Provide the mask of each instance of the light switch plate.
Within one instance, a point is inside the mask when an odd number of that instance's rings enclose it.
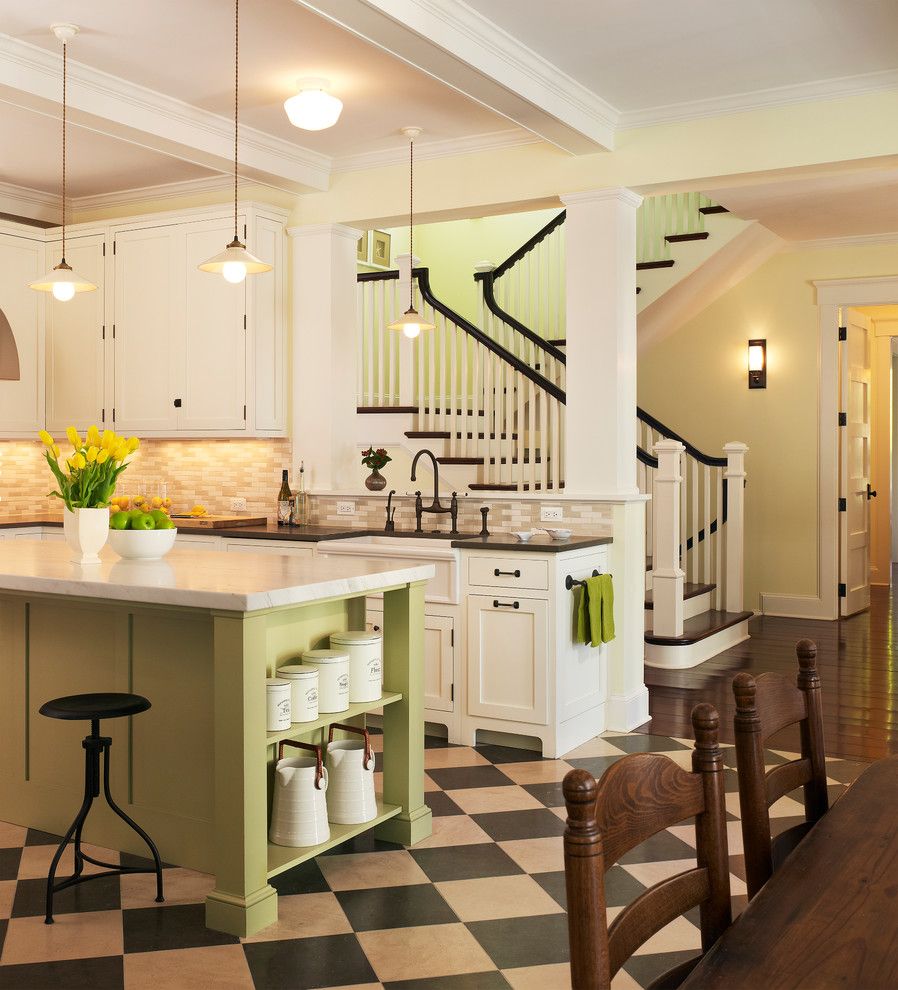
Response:
[[[247,500],[243,497],[237,497],[230,500],[230,510],[235,512],[246,511],[247,507]]]
[[[338,515],[354,515],[356,510],[355,507],[355,503],[350,501],[341,501],[337,503],[336,510]]]
[[[563,509],[559,506],[541,506],[541,512],[540,519],[544,522],[558,522],[563,521]]]

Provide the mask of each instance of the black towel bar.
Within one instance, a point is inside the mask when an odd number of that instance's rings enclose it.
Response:
[[[567,575],[565,581],[565,589],[570,590],[575,586],[582,586],[585,582],[581,580],[573,579],[571,575]],[[595,568],[592,573],[593,577],[599,576],[600,572]]]

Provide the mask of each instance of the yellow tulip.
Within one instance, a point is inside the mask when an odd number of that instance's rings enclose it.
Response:
[[[97,459],[99,452],[98,448],[95,446],[90,446],[87,451],[86,457],[87,463],[94,463]]]
[[[82,441],[78,432],[74,426],[67,427],[66,433],[69,441],[76,450],[80,449],[82,445]]]
[[[39,433],[39,436],[44,445],[48,448],[52,448],[55,442],[53,437],[45,430],[41,430]]]
[[[114,432],[109,430],[104,430],[101,441],[101,445],[103,449],[110,450],[115,446],[116,437]]]
[[[105,449],[101,449],[98,453],[96,457],[96,463],[100,465],[104,464],[108,460],[109,456],[109,451]]]
[[[54,458],[58,459],[60,455],[60,449],[58,445],[54,442],[49,449]]]
[[[140,440],[135,436],[131,436],[127,441],[127,445],[129,452],[134,452],[139,448],[140,444]]]
[[[76,469],[81,470],[85,468],[87,462],[83,454],[77,451],[74,455],[70,463],[72,463]]]
[[[91,425],[87,432],[87,442],[92,446],[99,447],[101,443],[101,435],[97,425]]]
[[[114,460],[119,461],[124,461],[129,452],[125,442],[120,441],[119,443],[111,453]]]

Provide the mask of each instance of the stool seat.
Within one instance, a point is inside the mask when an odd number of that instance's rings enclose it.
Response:
[[[135,715],[148,710],[151,706],[150,700],[142,696],[128,693],[88,693],[57,698],[43,704],[39,710],[42,715],[53,718],[65,720],[94,720]]]

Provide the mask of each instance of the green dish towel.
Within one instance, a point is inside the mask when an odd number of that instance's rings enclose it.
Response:
[[[613,640],[615,635],[613,608],[614,606],[612,576],[607,574],[586,578],[580,589],[578,604],[576,642],[589,644],[595,647]]]

